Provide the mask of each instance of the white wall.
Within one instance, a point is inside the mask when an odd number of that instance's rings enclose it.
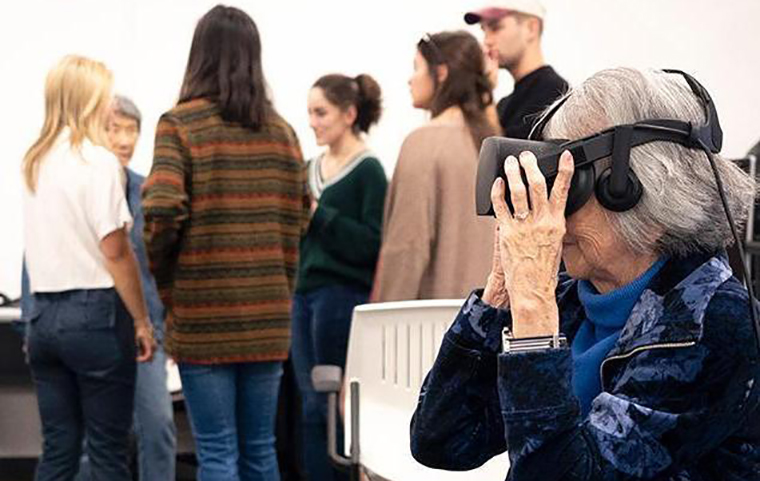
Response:
[[[19,166],[24,153],[39,131],[43,115],[42,89],[46,72],[61,56],[72,52],[103,60],[115,73],[118,91],[132,97],[144,113],[144,130],[132,165],[138,172],[147,173],[151,165],[153,129],[160,113],[171,107],[177,96],[195,23],[201,15],[217,2],[205,0],[39,0],[7,1],[0,2],[0,153],[0,292],[17,296],[22,246]],[[760,16],[759,0],[545,0],[548,12],[544,42],[547,59],[569,82],[577,84],[600,68],[620,66],[681,68],[690,72],[706,85],[716,102],[725,133],[725,154],[740,157],[760,136],[760,124],[757,113],[760,106],[760,37],[755,26]],[[408,0],[403,2],[368,0],[273,0],[227,2],[246,10],[258,24],[262,36],[265,70],[278,109],[298,132],[306,157],[318,152],[308,125],[305,104],[308,88],[322,73],[371,73],[384,90],[385,108],[383,119],[372,132],[370,142],[391,175],[403,136],[426,118],[411,107],[406,82],[410,72],[416,42],[424,32],[465,28],[461,15],[469,2],[460,0]],[[509,92],[512,83],[506,72],[500,78],[498,97]]]

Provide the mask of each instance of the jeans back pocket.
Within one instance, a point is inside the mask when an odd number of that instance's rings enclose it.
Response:
[[[114,289],[97,289],[87,291],[87,302],[85,330],[110,329],[115,326],[116,318],[116,305],[117,301],[116,296],[118,295]]]
[[[58,327],[61,331],[82,331],[111,329],[115,326],[116,312],[116,293],[114,289],[90,289],[70,292],[59,306]]]

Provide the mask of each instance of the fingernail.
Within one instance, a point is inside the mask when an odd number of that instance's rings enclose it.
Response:
[[[524,160],[529,157],[530,153],[531,152],[525,151],[524,151],[520,153],[520,160]]]
[[[511,155],[507,157],[506,162],[508,165],[517,163],[517,158]]]

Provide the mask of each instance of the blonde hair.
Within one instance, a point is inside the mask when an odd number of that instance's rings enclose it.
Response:
[[[109,107],[113,82],[113,76],[110,70],[102,63],[80,56],[70,55],[63,58],[47,75],[45,86],[45,120],[38,138],[28,150],[24,158],[22,167],[26,185],[31,192],[35,192],[40,162],[52,147],[64,127],[68,127],[70,131],[70,143],[73,148],[80,148],[85,138],[97,145],[106,145],[103,110]]]

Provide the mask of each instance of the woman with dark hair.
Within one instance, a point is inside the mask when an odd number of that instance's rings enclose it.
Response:
[[[310,201],[306,190],[301,150],[292,127],[277,114],[266,94],[258,29],[250,17],[236,8],[216,6],[200,20],[195,31],[178,105],[162,116],[157,127],[153,167],[144,187],[145,240],[154,276],[167,311],[165,341],[166,351],[177,361],[196,445],[200,481],[279,480],[274,443],[274,424],[283,359],[287,358],[290,341],[290,310],[298,258],[298,242],[308,223]]]
[[[347,478],[329,465],[326,443],[326,398],[314,391],[310,375],[312,368],[319,363],[344,367],[353,308],[368,301],[380,245],[380,233],[387,180],[383,167],[364,142],[363,136],[379,119],[381,112],[381,90],[373,78],[365,74],[352,78],[338,73],[318,78],[309,93],[308,104],[310,124],[315,133],[317,144],[326,146],[326,150],[308,163],[308,182],[313,199],[311,224],[301,243],[301,254],[296,292],[294,300],[292,357],[303,402],[304,448],[304,464],[311,479],[322,481]]]
[[[474,216],[475,178],[478,152],[483,139],[499,132],[488,119],[486,108],[492,101],[491,84],[486,72],[482,50],[476,39],[468,33],[460,31],[425,35],[418,43],[414,63],[414,72],[409,82],[414,107],[430,111],[432,118],[428,123],[409,134],[402,146],[386,202],[381,253],[373,295],[375,301],[464,297],[472,284],[489,272],[489,255],[473,254],[469,247],[474,241],[490,247],[493,235],[490,223]]]

